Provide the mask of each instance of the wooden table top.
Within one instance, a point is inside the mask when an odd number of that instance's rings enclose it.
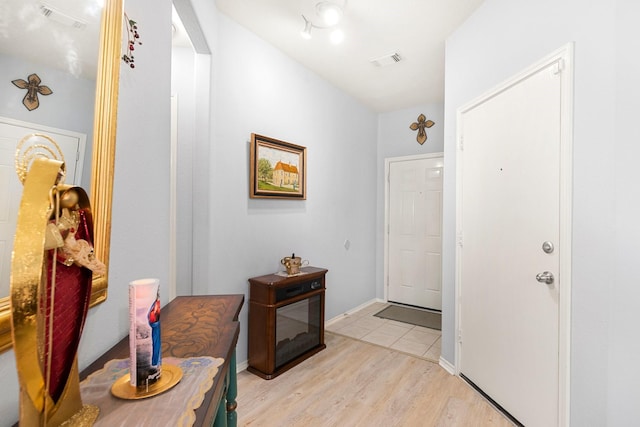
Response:
[[[229,366],[238,339],[240,328],[238,317],[245,298],[243,294],[233,295],[188,296],[177,297],[161,309],[162,357],[184,357],[207,356],[224,358],[224,363],[215,377],[212,387],[206,394],[202,404],[196,411],[196,425],[211,425],[215,418],[217,406],[224,389],[224,375],[219,374],[235,368]],[[129,358],[129,340],[127,336],[85,369],[80,376],[81,380],[85,379],[88,375],[102,368],[107,361],[114,359]]]

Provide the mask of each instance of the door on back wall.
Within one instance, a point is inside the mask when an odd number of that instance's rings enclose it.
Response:
[[[19,205],[22,195],[22,186],[15,171],[15,155],[18,142],[27,135],[35,133],[44,134],[52,138],[59,146],[65,158],[66,173],[65,184],[80,184],[82,165],[78,159],[83,159],[86,135],[73,132],[56,129],[6,118],[0,116],[0,286],[7,286],[2,290],[7,296],[10,277],[11,258]]]
[[[458,372],[524,425],[548,427],[565,424],[568,404],[563,393],[568,387],[570,269],[571,137],[571,49],[566,48],[531,67],[495,90],[458,111],[457,189],[458,277]]]
[[[442,305],[441,289],[442,229],[442,191],[444,159],[442,153],[428,155],[386,159],[387,178],[386,217],[387,230],[386,237],[387,297],[388,301],[441,311]]]

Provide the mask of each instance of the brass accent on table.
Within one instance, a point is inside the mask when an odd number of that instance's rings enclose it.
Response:
[[[294,276],[300,274],[300,268],[308,265],[310,261],[306,260],[302,261],[301,257],[297,257],[293,253],[291,257],[285,257],[281,260],[281,264],[286,267],[286,271],[288,276]]]
[[[182,370],[179,366],[164,364],[162,366],[162,373],[158,381],[146,388],[132,386],[130,380],[130,373],[119,378],[112,386],[111,391],[114,396],[122,399],[135,400],[152,397],[168,391],[179,383],[183,376]]]

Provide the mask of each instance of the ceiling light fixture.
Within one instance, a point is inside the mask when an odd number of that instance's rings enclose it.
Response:
[[[314,9],[311,5],[303,12],[304,27],[299,34],[306,39],[311,39],[311,31],[313,28],[320,29],[325,29],[334,28],[341,20],[343,16],[343,11],[345,0],[340,0],[326,1],[317,2]],[[335,29],[329,35],[330,41],[334,44],[340,44],[344,39],[344,33],[339,29]]]
[[[335,3],[327,1],[322,1],[316,5],[316,12],[321,18],[326,26],[330,27],[338,24],[342,17],[343,12],[341,7]]]
[[[303,38],[306,39],[311,39],[311,30],[313,26],[313,24],[303,16],[303,20],[304,18],[305,24],[304,28],[300,33]]]

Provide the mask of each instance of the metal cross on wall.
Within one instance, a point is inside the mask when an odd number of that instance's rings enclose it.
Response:
[[[417,142],[422,145],[427,139],[427,136],[425,128],[430,128],[436,123],[431,120],[427,120],[423,113],[418,116],[417,122],[415,122],[410,125],[410,129],[414,130],[418,130],[417,138]]]
[[[37,74],[33,73],[28,76],[27,81],[20,79],[13,80],[12,83],[19,88],[23,89],[27,89],[27,93],[23,99],[23,105],[30,111],[38,108],[39,104],[38,93],[42,95],[49,95],[53,93],[51,89],[48,86],[40,85],[41,80]]]

